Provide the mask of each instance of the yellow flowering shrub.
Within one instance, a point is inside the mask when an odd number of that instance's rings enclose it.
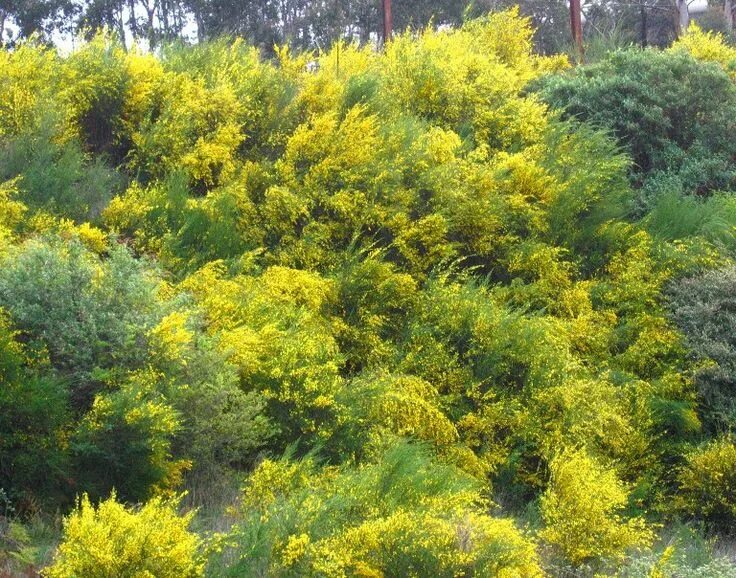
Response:
[[[169,230],[169,222],[168,213],[176,210],[176,198],[172,198],[166,187],[160,186],[142,187],[134,182],[122,195],[115,197],[105,209],[103,216],[106,225],[117,234],[129,236],[136,249],[141,252],[161,252],[163,239]]]
[[[273,266],[264,271],[262,279],[266,289],[273,297],[311,310],[320,311],[328,305],[334,303],[336,296],[336,290],[334,282],[325,279],[314,273],[307,271],[291,269],[279,266]]]
[[[189,317],[183,312],[175,311],[164,317],[157,326],[150,330],[149,335],[151,341],[151,345],[156,351],[157,355],[168,361],[179,361],[186,365],[189,350],[194,338],[194,333],[188,326]]]
[[[228,539],[235,549],[221,560],[230,572],[248,575],[258,568],[268,574],[293,573],[297,575],[360,576],[453,576],[468,573],[511,578],[517,576],[542,577],[533,542],[509,520],[492,518],[484,510],[485,501],[477,483],[454,467],[434,463],[422,447],[390,442],[375,462],[356,467],[325,468],[320,473],[312,457],[296,462],[285,459],[275,462],[267,459],[255,471],[246,487],[240,522]],[[255,525],[260,538],[251,533]]]
[[[161,90],[161,85],[165,73],[163,64],[152,54],[144,54],[136,45],[124,55],[124,64],[127,76],[130,78],[125,99],[123,105],[122,122],[123,138],[129,140],[139,125],[144,122]]]
[[[109,248],[108,239],[106,232],[99,228],[94,226],[87,222],[77,225],[72,220],[63,218],[57,219],[50,215],[43,215],[36,213],[37,222],[35,225],[37,232],[47,234],[52,231],[56,232],[61,238],[69,240],[77,240],[83,244],[89,250],[99,255],[103,253]],[[44,223],[41,222],[46,219],[49,219]]]
[[[696,23],[688,28],[688,32],[676,41],[670,50],[683,50],[689,53],[696,59],[719,64],[736,80],[736,48],[728,44],[722,34],[713,32],[707,32],[701,29]]]
[[[62,113],[49,94],[57,87],[54,76],[54,67],[59,65],[57,57],[52,49],[38,45],[34,40],[30,40],[12,51],[4,50],[0,51],[0,75],[4,80],[0,89],[0,138],[8,138],[29,130],[38,129],[43,119],[42,111],[52,115]]]
[[[351,421],[356,420],[356,431],[350,433],[351,437],[380,435],[385,429],[397,435],[411,437],[435,444],[439,448],[446,448],[454,444],[458,439],[458,434],[455,426],[439,407],[439,397],[437,391],[431,384],[416,376],[404,375],[389,375],[385,376],[372,376],[358,380],[346,387],[342,397],[343,403],[352,409]]]
[[[394,107],[407,107],[421,117],[438,121],[454,129],[467,121],[471,124],[476,141],[501,149],[511,145],[534,142],[546,124],[544,107],[533,97],[519,97],[519,90],[539,73],[541,61],[531,54],[532,29],[528,20],[520,18],[514,10],[491,16],[485,21],[469,25],[460,31],[438,33],[427,31],[416,40],[407,34],[397,38],[388,46],[381,70]]]
[[[691,451],[686,457],[686,461],[678,475],[679,487],[678,504],[681,510],[688,515],[696,515],[719,527],[726,528],[736,520],[736,444],[730,436],[723,436]]]
[[[318,309],[306,309],[304,305],[332,298],[333,285],[318,276],[284,268],[271,268],[261,277],[241,275],[228,278],[218,263],[211,263],[184,281],[181,288],[192,292],[206,315],[209,331],[217,340],[220,349],[237,369],[244,390],[262,392],[272,405],[273,415],[281,426],[283,437],[313,436],[328,440],[335,426],[336,395],[342,384],[339,372],[341,357],[329,324],[320,317]]]
[[[121,117],[128,86],[131,80],[125,66],[123,48],[104,32],[95,36],[92,40],[66,59],[62,72],[62,87],[71,122],[79,137],[93,150],[111,152],[119,143],[121,136]]]
[[[621,511],[627,504],[628,493],[625,486],[617,477],[615,472],[602,466],[584,450],[569,450],[561,453],[553,459],[550,466],[551,476],[549,486],[542,497],[540,505],[546,527],[540,535],[544,540],[558,547],[566,558],[575,565],[592,559],[603,558],[622,559],[630,549],[647,547],[653,541],[653,533],[642,518],[623,519]]]
[[[237,120],[240,105],[232,88],[226,85],[209,88],[200,80],[196,80],[182,74],[167,73],[160,79],[161,89],[161,99],[159,117],[154,121],[148,117],[142,124],[141,128],[132,135],[135,153],[135,165],[153,175],[160,175],[172,170],[182,168],[193,182],[209,187],[226,179],[235,172],[235,151],[244,138]]]
[[[201,557],[202,541],[189,528],[194,512],[179,517],[176,510],[176,501],[154,498],[137,509],[128,508],[117,501],[114,493],[109,498],[94,506],[86,495],[82,496],[75,509],[64,521],[63,538],[52,564],[42,572],[44,577],[51,578],[76,578],[82,576],[90,578],[196,578],[204,576],[204,565]]]
[[[534,408],[530,415],[534,416],[532,423],[528,424],[529,433],[537,439],[544,456],[553,456],[560,447],[578,447],[587,445],[614,460],[620,461],[628,466],[642,468],[651,449],[648,438],[642,433],[644,422],[632,423],[632,416],[638,415],[629,400],[629,392],[602,377],[595,379],[566,380],[559,385],[541,389],[534,392],[531,403]],[[646,414],[640,417],[646,419]]]
[[[18,193],[15,180],[0,183],[0,248],[4,248],[7,243],[11,241],[17,226],[22,222],[23,217],[27,210],[26,206],[17,200]]]
[[[79,238],[85,246],[96,253],[101,254],[106,250],[108,243],[108,239],[106,233],[102,230],[87,223],[81,223],[75,230]]]
[[[470,514],[461,520],[445,519],[429,514],[417,515],[401,510],[385,518],[369,521],[349,530],[338,539],[325,541],[304,549],[304,556],[312,555],[317,561],[314,565],[315,570],[320,571],[324,560],[330,560],[331,576],[373,576],[398,575],[410,577],[456,575],[467,567],[481,575],[509,578],[520,576],[535,578],[543,576],[533,545],[516,529],[511,521],[503,519],[497,520],[478,514]],[[331,561],[328,552],[342,552],[341,560]]]

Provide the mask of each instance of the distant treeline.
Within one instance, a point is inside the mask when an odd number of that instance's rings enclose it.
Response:
[[[151,47],[176,39],[200,41],[225,35],[241,37],[268,53],[277,45],[287,45],[296,49],[325,49],[341,38],[364,43],[380,39],[382,32],[382,0],[0,0],[0,44],[12,45],[35,33],[50,41],[83,33],[90,37],[103,28],[111,29],[128,42],[142,42]],[[530,17],[536,29],[535,44],[538,51],[549,54],[565,50],[569,42],[569,17],[567,0],[392,0],[392,10],[395,29],[458,26],[469,19],[519,5],[522,14]],[[687,5],[677,0],[589,0],[582,2],[587,40],[602,39],[616,44],[668,45],[679,33],[679,10],[687,10]],[[733,9],[731,0],[711,0],[708,12],[697,16],[702,27],[730,33],[733,29]]]

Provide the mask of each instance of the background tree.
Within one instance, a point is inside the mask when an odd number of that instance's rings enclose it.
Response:
[[[0,0],[0,46],[7,44],[12,44],[20,38],[26,38],[37,32],[47,38],[55,31],[69,31],[72,19],[78,9],[75,0]]]

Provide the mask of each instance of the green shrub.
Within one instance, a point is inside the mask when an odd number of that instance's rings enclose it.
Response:
[[[579,67],[569,74],[547,78],[541,85],[540,96],[551,105],[563,111],[565,116],[589,122],[611,130],[629,150],[634,162],[632,173],[633,182],[642,187],[642,200],[646,206],[663,192],[678,188],[689,194],[704,194],[714,190],[736,188],[736,165],[733,160],[736,147],[731,136],[736,128],[736,87],[724,70],[715,65],[698,61],[684,51],[666,53],[652,50],[629,49],[612,53],[607,59],[589,66]]]
[[[694,355],[703,362],[696,376],[696,382],[701,400],[701,410],[710,431],[732,428],[736,422],[736,269],[729,267],[707,272],[697,277],[682,279],[671,286],[669,292],[669,308],[672,317],[686,337],[687,342]]]
[[[44,124],[41,129],[31,133],[23,133],[6,142],[0,141],[0,180],[19,177],[18,186],[19,198],[32,209],[43,209],[57,215],[78,221],[95,220],[119,188],[122,178],[100,157],[89,158],[75,139],[60,142],[52,132],[53,128]]]
[[[65,441],[66,433],[70,423],[70,413],[68,405],[68,395],[64,385],[54,378],[30,376],[14,381],[4,382],[0,395],[0,487],[7,489],[13,498],[30,507],[63,499],[69,494],[69,456]]]
[[[653,205],[651,211],[644,220],[645,227],[656,237],[669,241],[683,241],[699,237],[707,240],[731,254],[736,250],[736,197],[727,193],[717,193],[707,198],[684,196],[677,191],[662,194]]]
[[[96,498],[109,494],[112,490],[116,490],[124,500],[136,502],[147,499],[156,489],[168,489],[177,485],[180,481],[181,470],[188,464],[174,461],[171,454],[172,441],[179,428],[179,418],[175,411],[155,389],[154,376],[143,373],[133,376],[118,392],[97,394],[89,411],[81,421],[70,441],[78,483],[83,490]]]
[[[651,551],[635,553],[622,567],[611,568],[610,572],[615,572],[623,578],[663,578],[672,576],[687,578],[730,578],[733,574],[733,565],[727,556],[719,555],[717,541],[714,537],[706,535],[701,528],[676,523],[662,531],[658,542]]]
[[[216,485],[227,482],[232,471],[244,471],[251,467],[260,452],[264,450],[278,433],[278,429],[266,415],[267,399],[261,392],[245,391],[241,386],[237,368],[227,361],[227,354],[218,351],[216,340],[205,336],[196,315],[176,311],[166,316],[149,333],[152,351],[151,362],[156,371],[150,378],[154,389],[162,393],[177,413],[178,426],[172,441],[172,454],[192,462],[186,478],[191,500],[213,501],[218,499]]]
[[[0,305],[5,307],[16,326],[35,347],[46,349],[51,364],[61,378],[68,380],[74,407],[81,410],[87,408],[103,379],[121,366],[131,369],[140,366],[145,356],[146,332],[154,323],[160,309],[156,295],[157,280],[143,261],[134,260],[123,246],[111,246],[109,257],[103,260],[76,241],[63,242],[59,239],[31,240],[1,257],[3,265],[0,274]]]
[[[24,368],[26,361],[22,347],[16,340],[5,319],[0,317],[0,418],[0,487],[7,491],[10,499],[19,501],[23,507],[42,503],[46,500],[63,498],[68,467],[68,456],[64,444],[65,430],[68,426],[69,416],[67,393],[63,384],[54,378],[35,375]]]
[[[11,520],[0,518],[0,571],[9,576],[22,576],[32,572],[39,558],[39,548],[33,545],[33,539],[27,527],[17,520]]]

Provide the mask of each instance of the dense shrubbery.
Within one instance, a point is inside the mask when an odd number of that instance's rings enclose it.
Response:
[[[613,471],[604,469],[582,451],[560,453],[550,464],[551,476],[549,487],[541,498],[541,512],[547,526],[542,535],[546,540],[560,548],[567,559],[576,564],[598,558],[622,559],[631,548],[649,546],[653,536],[642,518],[634,517],[624,521],[619,513],[627,504],[628,498],[626,490]]]
[[[695,515],[725,530],[732,529],[736,516],[736,444],[730,436],[713,440],[701,448],[696,449],[687,456],[687,461],[680,474],[679,479],[681,490],[681,505],[686,514]]]
[[[24,500],[34,493],[55,497],[60,479],[65,473],[68,459],[63,450],[63,429],[68,419],[68,394],[63,384],[53,377],[39,375],[34,371],[25,369],[25,350],[17,340],[17,334],[9,329],[7,318],[0,319],[0,404],[0,485],[3,489],[3,496],[16,504],[13,508],[22,508]]]
[[[75,578],[82,575],[91,578],[135,578],[149,576],[164,578],[196,578],[203,575],[203,563],[200,556],[201,540],[188,529],[193,514],[181,517],[176,514],[176,502],[154,498],[136,511],[131,511],[116,502],[114,493],[110,498],[93,507],[86,495],[81,498],[76,508],[65,521],[65,541],[60,547],[52,565],[44,571],[43,576],[50,578]]]
[[[360,467],[321,468],[311,455],[302,460],[265,461],[255,470],[245,490],[240,522],[234,530],[227,550],[212,561],[214,574],[224,576],[277,575],[316,576],[454,576],[460,574],[499,576],[541,576],[533,544],[521,534],[510,520],[492,518],[485,513],[488,504],[482,495],[482,483],[452,466],[435,463],[421,446],[400,443],[391,445]]]
[[[732,136],[736,128],[736,86],[730,77],[732,62],[736,62],[736,50],[728,49],[721,41],[695,30],[669,51],[630,49],[616,52],[595,65],[577,68],[572,75],[551,77],[542,82],[541,94],[545,101],[563,110],[566,116],[589,122],[611,130],[633,156],[632,182],[641,189],[640,201],[646,209],[654,205],[661,194],[675,192],[702,195],[718,190],[736,190],[736,144]],[[705,65],[702,60],[715,61]]]
[[[701,276],[682,279],[670,288],[670,308],[674,319],[684,334],[693,353],[703,363],[696,373],[696,381],[701,399],[702,414],[707,417],[707,424],[712,431],[731,430],[736,426],[736,269],[730,267],[707,272]]]
[[[187,505],[203,508],[196,527],[225,530],[210,538],[209,576],[535,576],[571,565],[580,573],[625,568],[655,574],[683,556],[654,547],[657,526],[678,516],[722,528],[734,511],[730,481],[731,437],[699,444],[733,425],[729,255],[734,248],[734,207],[727,190],[703,200],[681,195],[733,186],[732,132],[736,93],[716,37],[686,41],[675,52],[620,52],[601,64],[567,74],[565,59],[533,56],[529,23],[511,11],[449,31],[399,36],[381,52],[340,44],[314,57],[281,50],[271,63],[240,42],[168,47],[157,57],[124,50],[102,35],[65,58],[30,43],[0,57],[0,209],[0,488],[23,517],[84,498],[66,521],[63,541],[47,576],[198,576],[204,572],[202,541],[187,529],[192,515],[177,519],[171,493],[188,489]],[[529,86],[553,103],[592,97],[589,119],[609,124],[637,158],[631,186],[628,157],[609,133],[557,116]],[[643,220],[635,221],[630,206],[645,197]],[[234,503],[217,522],[210,517]]]

